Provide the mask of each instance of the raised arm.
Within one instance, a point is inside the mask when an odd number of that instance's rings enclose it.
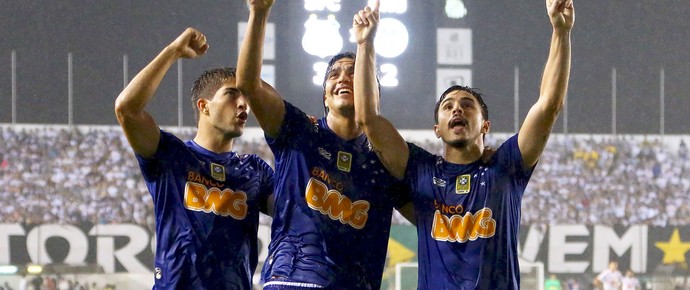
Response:
[[[548,59],[543,73],[539,98],[529,111],[519,133],[518,142],[525,167],[531,167],[535,165],[544,149],[554,123],[564,104],[569,78],[571,59],[571,50],[570,33],[574,23],[574,8],[572,0],[546,0],[547,9],[553,29]]]
[[[357,57],[355,62],[354,85],[355,113],[355,120],[368,137],[379,158],[393,176],[399,179],[403,179],[409,156],[409,149],[406,143],[391,122],[379,114],[379,93],[375,69],[375,58],[374,39],[379,19],[379,0],[376,0],[372,8],[367,6],[364,10],[360,10],[353,18],[353,30],[357,44]]]
[[[249,0],[250,11],[246,33],[239,54],[237,65],[237,87],[247,99],[249,105],[266,135],[270,137],[277,137],[285,114],[285,107],[281,96],[268,84],[261,80],[261,70],[263,54],[263,46],[265,35],[265,29],[271,6],[272,6],[275,0]]]
[[[201,56],[207,51],[208,47],[205,36],[194,28],[187,28],[181,35],[161,51],[158,56],[133,78],[117,98],[115,104],[115,115],[125,134],[126,138],[135,152],[144,157],[150,157],[155,154],[160,140],[160,132],[157,124],[151,115],[144,110],[154,95],[162,79],[172,64],[180,58],[192,58]]]

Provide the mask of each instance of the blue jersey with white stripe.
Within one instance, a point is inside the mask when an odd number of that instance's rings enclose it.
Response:
[[[379,289],[386,256],[392,211],[393,207],[402,203],[398,189],[399,182],[387,172],[371,149],[364,134],[346,142],[329,129],[325,118],[317,120],[309,117],[289,103],[285,102],[286,112],[279,136],[275,139],[266,138],[276,158],[276,170],[277,178],[275,192],[276,205],[268,261],[263,265],[263,281],[279,280],[308,283],[338,289]]]
[[[479,160],[467,165],[453,164],[410,143],[410,156],[405,180],[412,188],[417,221],[419,256],[419,270],[418,289],[519,289],[519,270],[517,250],[522,195],[534,169],[524,170],[516,134],[500,146],[488,164]]]
[[[251,289],[251,279],[257,265],[258,256],[257,235],[260,209],[265,207],[273,186],[273,170],[262,160],[254,155],[239,155],[234,152],[218,154],[204,149],[193,141],[184,142],[168,132],[162,131],[157,153],[151,158],[146,159],[136,155],[149,191],[153,198],[156,222],[155,289]]]

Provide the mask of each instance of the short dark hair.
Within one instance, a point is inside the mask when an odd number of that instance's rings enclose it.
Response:
[[[341,52],[331,58],[328,64],[327,68],[322,85],[323,92],[322,99],[326,94],[326,85],[329,75],[332,70],[333,65],[338,61],[345,58],[349,58],[356,62],[356,54],[352,52]],[[377,73],[376,78],[377,86],[380,96],[381,88],[379,78]],[[325,104],[324,100],[322,100],[324,109],[324,114],[327,115],[329,111]]]
[[[195,119],[197,124],[199,120],[199,112],[196,103],[199,99],[204,99],[211,100],[215,94],[216,91],[222,87],[222,86],[228,79],[236,77],[236,69],[232,67],[223,67],[221,68],[215,68],[203,72],[195,82],[192,91],[191,99],[194,110]]]
[[[322,97],[322,101],[324,109],[324,114],[327,115],[329,111],[329,109],[327,108],[323,98],[326,94],[326,83],[329,77],[329,75],[332,70],[334,64],[338,61],[345,58],[349,58],[353,60],[356,60],[356,54],[351,52],[341,52],[330,59],[325,73],[324,78],[322,85],[323,93]]]
[[[489,120],[489,115],[488,108],[482,97],[482,95],[475,89],[465,86],[457,85],[453,85],[444,91],[437,102],[434,109],[434,116],[435,124],[438,124],[438,113],[440,105],[445,98],[448,94],[454,91],[464,91],[469,93],[475,97],[479,103],[481,108],[481,112],[484,120]]]

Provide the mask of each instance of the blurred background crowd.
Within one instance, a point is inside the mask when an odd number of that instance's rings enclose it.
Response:
[[[523,197],[522,224],[582,224],[621,225],[644,224],[657,226],[690,225],[690,165],[687,146],[682,139],[674,139],[675,145],[660,137],[598,135],[553,135]],[[0,200],[10,201],[0,209],[0,220],[4,223],[38,224],[47,223],[78,224],[82,222],[97,223],[135,223],[154,229],[153,204],[144,183],[135,158],[120,129],[113,127],[23,127],[5,126],[0,128]],[[255,136],[236,139],[235,150],[244,154],[256,154],[272,165],[273,157],[263,138]],[[434,153],[442,154],[441,141],[422,137],[408,139]],[[195,130],[184,127],[173,132],[184,140],[192,138]],[[489,134],[487,144],[496,147],[508,136]],[[396,212],[394,223],[407,223]],[[270,219],[263,216],[262,223],[270,223]]]

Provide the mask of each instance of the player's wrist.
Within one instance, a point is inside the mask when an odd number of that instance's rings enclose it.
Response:
[[[256,19],[266,20],[268,17],[270,12],[270,8],[261,9],[257,9],[251,8],[250,11],[250,18],[253,17]]]
[[[171,44],[165,47],[161,53],[162,55],[167,57],[167,58],[175,60],[181,58],[183,54],[182,49],[178,47],[175,43],[171,43]]]
[[[358,42],[357,45],[358,48],[373,48],[374,46],[373,40],[366,40],[362,42]]]

